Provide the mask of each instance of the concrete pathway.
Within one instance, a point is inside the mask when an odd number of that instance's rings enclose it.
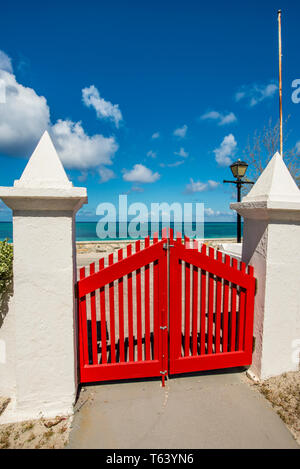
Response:
[[[142,448],[192,449],[213,448],[300,448],[279,417],[261,394],[250,387],[244,373],[228,371],[226,372],[206,373],[169,379],[165,388],[161,387],[159,379],[130,382],[120,382],[87,386],[80,396],[71,431],[69,448],[101,448],[106,449],[117,448],[121,449]]]

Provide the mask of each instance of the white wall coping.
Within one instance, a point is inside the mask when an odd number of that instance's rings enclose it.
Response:
[[[58,188],[51,188],[43,187],[39,188],[21,187],[0,187],[0,197],[11,198],[31,197],[38,198],[62,198],[85,197],[87,196],[87,192],[86,188],[82,187]]]
[[[255,201],[251,202],[245,201],[237,203],[231,203],[230,208],[236,211],[245,218],[252,218],[271,220],[300,220],[300,202],[275,201]]]
[[[87,189],[82,187],[58,188],[43,188],[7,187],[0,187],[0,197],[8,207],[14,210],[26,210],[31,211],[35,210],[39,211],[46,210],[58,211],[69,210],[78,210],[83,204],[87,203]]]

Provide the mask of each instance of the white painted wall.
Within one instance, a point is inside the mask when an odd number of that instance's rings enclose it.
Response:
[[[253,355],[252,370],[256,376],[261,376],[261,363],[264,321],[265,288],[266,276],[266,247],[268,232],[268,224],[266,220],[255,220],[255,221],[244,218],[243,238],[244,237],[242,256],[242,261],[253,266],[254,268],[254,274],[257,280],[257,290],[255,298],[254,323],[254,327],[253,334],[255,338],[255,349]]]
[[[22,175],[12,188],[0,188],[0,197],[13,211],[14,273],[14,295],[12,305],[0,330],[0,337],[5,341],[7,361],[0,366],[1,377],[0,392],[12,399],[12,404],[1,418],[0,423],[44,417],[72,414],[77,390],[77,324],[75,295],[76,273],[75,222],[76,211],[87,201],[86,188],[74,188],[67,178],[48,134],[45,133]],[[7,380],[6,384],[2,384],[2,379]]]
[[[222,243],[218,246],[220,251],[231,256],[237,258],[235,259],[241,260],[242,252],[242,243]]]
[[[295,342],[300,339],[300,251],[299,247],[300,237],[300,223],[287,224],[278,222],[269,224],[268,229],[268,253],[266,279],[264,328],[266,332],[264,336],[261,372],[262,379],[289,371],[297,371],[299,367],[300,350],[299,348],[298,361],[294,360]]]
[[[10,397],[15,396],[16,392],[15,356],[15,317],[14,312],[13,297],[11,297],[8,306],[8,310],[5,314],[0,330],[0,396],[5,397]]]
[[[74,342],[75,338],[74,330],[76,319],[74,315],[74,287],[76,279],[74,278],[72,244],[73,228],[72,212],[55,215],[28,215],[22,212],[14,214],[14,239],[15,249],[14,267],[16,327],[16,367],[17,381],[16,396],[18,404],[18,413],[38,413],[42,410],[55,414],[67,412],[71,413],[77,387],[74,367],[76,367]]]
[[[262,379],[278,375],[285,372],[298,370],[300,361],[300,251],[299,247],[300,235],[300,192],[281,157],[277,152],[272,159],[248,195],[240,202],[230,206],[244,217],[244,226],[242,260],[254,266],[254,274],[257,279],[257,292],[255,300],[254,325],[254,335],[256,339],[255,351],[253,355],[252,371]]]

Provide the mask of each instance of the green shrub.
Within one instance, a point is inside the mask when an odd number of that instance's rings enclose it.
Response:
[[[4,295],[8,290],[12,283],[13,273],[13,246],[6,241],[0,242],[0,300],[2,300]]]

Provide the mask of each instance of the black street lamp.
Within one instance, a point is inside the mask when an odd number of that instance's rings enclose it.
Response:
[[[247,163],[242,161],[239,158],[237,161],[230,165],[230,168],[234,177],[237,179],[233,181],[223,180],[223,183],[231,183],[236,184],[237,190],[237,202],[241,202],[241,188],[243,184],[254,184],[254,182],[242,179],[244,176],[246,172],[248,165]],[[237,212],[237,242],[240,243],[241,241],[241,217]]]

